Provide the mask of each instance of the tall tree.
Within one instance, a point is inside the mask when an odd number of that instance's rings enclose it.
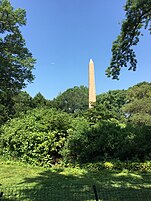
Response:
[[[68,89],[53,100],[53,105],[55,108],[60,109],[66,112],[70,113],[74,113],[78,111],[87,109],[88,107],[88,88],[84,86],[80,86],[80,87],[75,86],[75,87]]]
[[[141,29],[143,26],[146,30],[148,27],[148,29],[151,34],[151,0],[127,0],[126,4],[124,8],[126,13],[126,19],[123,21],[120,34],[117,38],[113,43],[112,50],[112,57],[110,65],[107,69],[106,72],[109,77],[111,76],[114,80],[119,78],[120,71],[122,67],[128,67],[128,70],[136,70],[136,66],[137,62],[135,53],[132,47],[138,44],[139,40],[141,34],[142,36]]]
[[[30,52],[27,48],[23,37],[21,33],[20,26],[26,25],[26,11],[23,9],[14,9],[8,0],[0,0],[0,101],[1,109],[4,109],[11,113],[12,104],[12,97],[18,93],[21,89],[25,87],[28,82],[32,82],[34,78],[33,73],[32,75],[32,70],[34,66],[35,60]]]
[[[13,97],[14,104],[13,105],[14,113],[14,117],[18,117],[20,114],[21,113],[25,113],[29,110],[33,109],[34,107],[33,100],[31,96],[25,91],[23,91],[19,92],[16,96]]]
[[[38,107],[42,107],[46,106],[47,101],[44,97],[40,92],[38,92],[33,99],[33,105],[35,108]]]

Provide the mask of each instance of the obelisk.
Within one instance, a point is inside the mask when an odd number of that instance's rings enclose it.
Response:
[[[89,108],[93,108],[93,107],[96,102],[96,95],[95,86],[95,82],[94,67],[94,63],[92,59],[90,59],[89,64]]]

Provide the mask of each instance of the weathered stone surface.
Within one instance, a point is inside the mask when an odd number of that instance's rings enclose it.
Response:
[[[89,66],[89,108],[93,108],[94,105],[96,101],[96,95],[95,86],[95,82],[94,67],[94,63],[92,59],[90,59]]]

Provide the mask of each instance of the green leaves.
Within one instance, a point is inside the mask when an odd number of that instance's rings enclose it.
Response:
[[[6,31],[9,32],[14,32],[12,33],[19,32],[17,33],[21,32],[19,30],[19,26],[26,25],[26,11],[24,9],[20,9],[20,8],[14,11],[13,7],[11,6],[10,1],[6,0],[2,0],[1,2],[0,0],[0,33],[5,33]]]
[[[8,115],[6,119],[8,119],[11,113],[13,104],[13,100],[9,100],[18,93],[21,89],[25,87],[28,82],[32,82],[34,78],[32,71],[33,68],[35,63],[35,60],[30,52],[27,48],[23,37],[20,30],[20,26],[26,25],[26,11],[23,9],[16,9],[15,11],[8,0],[1,0],[0,3],[0,32],[1,36],[0,41],[0,84],[1,82],[0,91],[0,103],[2,106],[4,101],[2,97],[6,96],[5,97],[6,103],[9,103],[4,105],[5,106],[7,111],[8,111]]]
[[[3,154],[9,156],[9,155],[14,158],[34,164],[44,165],[46,166],[50,166],[50,164],[55,163],[61,157],[60,152],[67,138],[68,134],[68,129],[71,128],[70,124],[71,118],[68,114],[59,112],[53,109],[35,109],[32,111],[28,111],[27,115],[23,115],[19,118],[13,119],[2,127],[1,146],[3,150]]]
[[[53,100],[53,106],[64,111],[68,113],[73,113],[78,112],[82,110],[86,110],[88,107],[88,88],[83,86],[77,87],[76,85],[75,87],[68,89],[64,92],[58,96]]]
[[[144,125],[151,125],[151,84],[146,82],[142,82],[132,87],[127,90],[127,95],[126,100],[127,98],[127,104],[124,105],[122,109],[127,116],[128,121],[132,122],[133,124]]]
[[[69,135],[68,140],[67,140],[62,152],[65,162],[70,163],[81,163],[79,164],[94,162],[100,162],[104,160],[119,159],[122,161],[133,160],[138,160],[142,161],[150,159],[151,154],[151,149],[150,145],[151,141],[151,126],[140,126],[129,124],[121,124],[117,121],[113,120],[108,121],[102,120],[97,123],[82,130],[77,127],[73,129],[73,134]],[[82,120],[80,124],[83,124]]]
[[[150,32],[151,28],[151,23],[150,26],[149,25],[151,22],[151,0],[127,0],[127,2],[125,6],[126,18],[122,23],[121,32],[119,36],[117,38],[113,43],[112,50],[112,58],[110,64],[111,65],[107,68],[106,73],[108,77],[112,77],[114,79],[119,79],[120,71],[122,67],[128,67],[128,70],[136,70],[136,66],[137,62],[135,53],[133,49],[131,48],[134,46],[139,42],[139,38],[141,34],[141,28],[144,26],[146,29],[148,26]]]
[[[151,153],[151,83],[144,82],[136,85],[126,90],[116,90],[101,94],[97,96],[97,103],[95,107],[90,110],[88,109],[77,115],[73,114],[69,114],[60,110],[48,107],[44,98],[40,93],[36,95],[34,100],[25,92],[21,92],[13,99],[15,102],[14,106],[16,111],[21,112],[20,114],[15,114],[19,117],[10,120],[1,127],[0,146],[0,153],[4,154],[4,156],[10,156],[16,159],[37,165],[50,166],[61,161],[67,163],[77,163],[98,162],[113,159],[119,159],[122,161],[133,160],[142,161],[150,159]],[[0,110],[7,114],[7,110],[0,106]],[[37,109],[32,109],[33,103],[37,105]]]

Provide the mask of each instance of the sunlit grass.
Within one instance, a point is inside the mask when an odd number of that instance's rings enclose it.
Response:
[[[70,191],[68,187],[66,192],[70,196],[72,196],[72,192],[78,191],[82,193],[86,188],[81,186],[88,186],[88,190],[94,183],[98,188],[100,197],[107,196],[113,197],[116,201],[118,196],[123,196],[128,197],[130,193],[132,195],[137,195],[143,189],[147,189],[145,196],[151,194],[151,172],[145,173],[135,172],[131,172],[127,170],[120,171],[110,170],[101,170],[97,171],[78,167],[73,168],[69,167],[65,168],[59,167],[48,168],[38,167],[34,167],[30,165],[17,162],[7,161],[0,161],[0,188],[13,187],[25,188],[28,187],[42,188],[49,187],[53,190],[54,196],[59,196],[64,197],[64,187],[67,187],[71,186]],[[24,193],[31,194],[32,191],[29,189],[21,191]],[[135,198],[126,198],[126,201],[132,200]],[[90,197],[93,197],[93,193],[91,193]],[[76,188],[71,189],[74,185]],[[105,195],[101,194],[105,191]],[[58,200],[61,201],[60,197]],[[103,201],[106,199],[102,199]]]
[[[32,166],[21,163],[8,161],[1,161],[0,164],[0,185],[4,187],[12,186],[21,185],[24,183],[24,179],[29,176],[30,177],[37,177],[40,172],[44,171],[44,168],[36,167],[32,167]]]
[[[43,183],[43,179],[45,181],[46,185],[49,185],[57,183],[57,182],[67,184],[73,183],[76,184],[84,184],[82,183],[88,184],[92,184],[94,183],[99,185],[103,184],[105,185],[109,183],[110,183],[110,185],[122,183],[127,183],[138,184],[146,183],[147,187],[150,183],[151,177],[151,173],[144,173],[144,174],[137,172],[131,172],[127,170],[119,171],[110,170],[90,171],[92,170],[77,167],[73,168],[68,167],[66,168],[57,167],[49,168],[38,167],[34,167],[30,165],[18,162],[6,161],[1,161],[0,164],[0,185],[4,187],[11,186],[17,186],[30,185],[32,186]]]

